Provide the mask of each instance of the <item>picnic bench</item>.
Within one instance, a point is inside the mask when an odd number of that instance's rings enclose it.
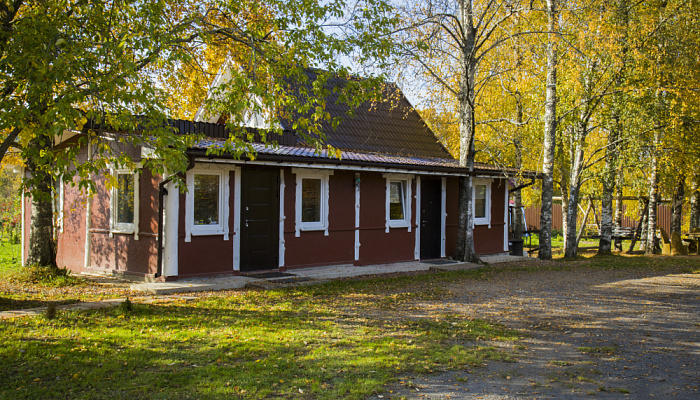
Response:
[[[696,228],[692,228],[690,232],[685,235],[687,236],[681,240],[688,243],[688,253],[695,252],[696,254],[700,254],[700,229]]]
[[[622,240],[633,240],[635,233],[635,228],[631,227],[613,227],[611,238],[614,244],[615,249],[622,251]],[[596,239],[600,239],[602,236],[599,231],[598,234],[592,235],[585,235],[586,238]]]
[[[612,235],[611,238],[613,241],[615,249],[622,251],[622,240],[633,240],[635,233],[635,228],[631,227],[613,227]]]

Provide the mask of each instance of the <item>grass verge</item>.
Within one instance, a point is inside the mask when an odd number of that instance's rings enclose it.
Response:
[[[359,282],[344,282],[321,286],[282,290],[219,293],[188,302],[153,304],[133,304],[133,308],[118,307],[87,312],[61,312],[52,320],[41,317],[0,322],[0,332],[5,344],[0,350],[0,397],[18,399],[55,398],[265,398],[362,399],[382,390],[385,384],[406,373],[441,371],[481,365],[484,359],[510,360],[510,355],[491,346],[494,341],[518,340],[518,334],[497,324],[450,314],[415,317],[410,314],[410,300],[439,298],[442,292],[424,286],[425,281],[407,277]]]

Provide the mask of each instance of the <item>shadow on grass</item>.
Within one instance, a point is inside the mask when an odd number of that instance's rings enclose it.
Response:
[[[79,300],[64,300],[60,301],[42,300],[30,300],[14,299],[10,298],[0,297],[0,311],[18,310],[45,307],[52,303],[58,306],[58,305],[73,304],[79,302]]]
[[[347,310],[353,303],[339,295],[334,297],[302,292],[253,292],[229,297],[215,296],[189,303],[157,305],[136,304],[133,312],[125,314],[119,307],[85,312],[62,312],[57,319],[49,321],[42,318],[25,319],[21,324],[0,323],[0,333],[6,344],[0,351],[0,397],[23,398],[196,398],[200,399],[285,397],[314,398],[365,398],[379,390],[398,374],[480,365],[484,359],[508,359],[508,354],[478,343],[480,339],[515,340],[518,334],[484,321],[445,316],[435,319],[400,319],[391,321]]]

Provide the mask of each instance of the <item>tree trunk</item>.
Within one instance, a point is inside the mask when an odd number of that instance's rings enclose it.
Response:
[[[649,182],[649,205],[647,223],[647,231],[645,251],[647,255],[653,254],[655,249],[655,243],[657,223],[658,190],[658,150],[661,140],[661,129],[657,128],[655,133],[654,146],[652,151],[651,168]]]
[[[676,233],[680,235],[681,234],[682,218],[682,213],[683,201],[685,194],[685,188],[684,184],[685,180],[685,176],[682,173],[678,179],[675,192],[672,201],[672,212],[671,219],[670,234]]]
[[[598,254],[610,254],[612,249],[613,211],[613,194],[615,190],[618,165],[618,147],[617,142],[621,134],[622,127],[619,109],[616,103],[613,113],[613,125],[608,136],[608,146],[606,147],[605,164],[605,168],[602,183],[603,188],[601,210],[600,236]]]
[[[622,227],[623,207],[624,203],[623,202],[623,190],[624,176],[624,172],[621,170],[619,173],[618,181],[616,187],[616,203],[614,221],[614,227]]]
[[[465,34],[461,56],[460,90],[458,96],[459,106],[460,158],[460,166],[469,169],[470,175],[460,178],[459,202],[458,207],[458,230],[455,256],[457,260],[477,263],[481,262],[475,250],[473,232],[474,221],[472,187],[472,175],[474,171],[474,158],[475,116],[474,107],[475,93],[474,89],[476,73],[476,61],[473,55],[476,37],[476,32],[474,28],[471,1],[460,0],[460,18]]]
[[[690,220],[689,227],[691,231],[700,228],[700,191],[697,182],[693,182],[691,190],[690,203]]]
[[[593,204],[591,199],[589,199],[589,204],[583,216],[582,223],[579,228],[576,240],[576,247],[578,248],[580,241],[584,234],[590,212],[593,207]],[[595,210],[593,210],[594,212],[595,214]]]
[[[559,167],[561,179],[559,184],[562,200],[561,199],[562,215],[562,226],[561,231],[563,239],[563,248],[566,248],[567,239],[566,234],[568,227],[569,203],[569,180],[570,176],[569,163],[561,161],[558,163]],[[560,144],[558,151],[559,153],[559,159],[563,159],[563,145]]]
[[[37,164],[35,158],[30,158],[26,160],[28,171],[32,174],[34,184],[32,188],[32,208],[30,228],[28,256],[26,261],[27,265],[36,265],[48,267],[56,267],[56,247],[54,239],[53,224],[54,223],[52,201],[52,176],[45,170],[46,166]],[[36,146],[33,148],[43,148],[51,139],[46,137],[38,136],[29,143],[29,146]]]
[[[629,248],[627,252],[628,254],[633,252],[634,247],[639,239],[645,237],[643,234],[646,224],[646,219],[648,215],[648,208],[649,204],[648,199],[644,198],[640,198],[640,203],[639,222],[636,228],[635,233],[632,240]],[[645,242],[642,240],[642,244]]]
[[[619,157],[621,146],[617,143],[622,136],[624,127],[622,120],[622,105],[625,95],[622,89],[625,73],[626,55],[628,51],[628,44],[627,39],[629,23],[628,0],[618,0],[617,4],[616,23],[621,27],[621,53],[622,67],[615,75],[615,87],[618,89],[612,98],[612,115],[605,155],[605,167],[602,181],[603,187],[601,210],[600,238],[598,254],[610,254],[612,250],[612,234],[613,226],[620,227],[622,215],[621,203],[622,189],[617,190],[618,199],[614,217],[613,216],[613,194],[617,185],[625,175],[621,170],[618,174]]]
[[[575,132],[575,148],[573,153],[570,176],[568,206],[567,224],[565,234],[566,238],[565,242],[565,258],[576,258],[578,246],[577,239],[577,229],[578,205],[580,201],[581,178],[583,170],[584,158],[584,149],[587,130],[587,125],[584,117],[577,125]]]
[[[556,30],[558,14],[557,16],[556,0],[547,0],[548,31],[546,71],[546,99],[544,116],[543,167],[543,178],[542,187],[540,231],[539,241],[540,245],[539,258],[543,260],[550,260],[552,256],[551,240],[552,232],[552,208],[554,159],[556,144],[556,137],[557,121],[556,114],[557,64]]]
[[[515,153],[515,163],[514,167],[519,171],[522,167],[522,147],[521,132],[523,124],[523,107],[520,93],[516,91],[516,105],[517,109],[516,114],[516,120],[517,126],[515,136],[513,141]],[[521,238],[525,229],[524,222],[522,204],[522,196],[521,189],[513,193],[514,205],[514,210],[513,237],[517,238]]]
[[[681,238],[682,214],[683,201],[685,196],[685,177],[682,173],[678,179],[672,202],[672,210],[670,231],[671,247],[671,254],[674,255],[678,254],[686,256],[687,252]]]

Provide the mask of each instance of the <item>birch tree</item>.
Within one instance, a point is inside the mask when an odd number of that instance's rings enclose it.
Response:
[[[397,76],[398,81],[405,80],[406,74],[418,73],[421,80],[434,89],[429,95],[438,103],[452,102],[456,105],[455,119],[459,140],[459,164],[470,172],[467,176],[460,178],[459,188],[458,234],[455,258],[463,261],[480,262],[474,246],[473,227],[474,219],[473,210],[472,177],[474,173],[475,146],[479,101],[482,91],[500,72],[490,61],[491,55],[512,38],[523,33],[515,31],[516,16],[527,9],[529,3],[519,1],[429,0],[403,9],[404,26],[397,32],[396,36],[402,69],[407,71]]]
[[[540,231],[539,241],[540,245],[538,257],[543,260],[548,260],[552,258],[551,240],[552,226],[552,201],[554,186],[554,159],[556,148],[557,116],[557,51],[558,9],[556,0],[547,0],[546,7],[547,23],[546,68],[546,99],[544,117],[543,162],[543,174],[541,208]]]

